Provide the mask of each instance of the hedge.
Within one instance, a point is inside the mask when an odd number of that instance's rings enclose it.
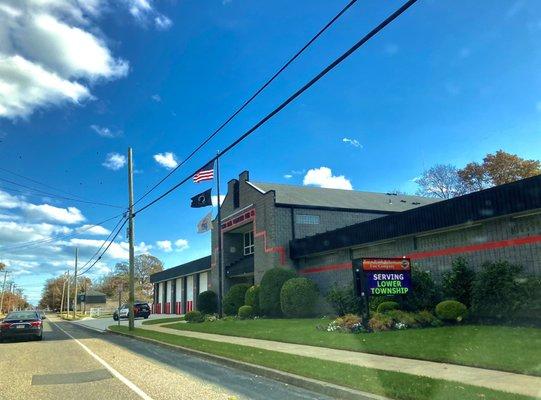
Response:
[[[238,317],[241,319],[248,319],[253,318],[254,314],[253,309],[253,307],[248,305],[244,305],[244,306],[239,307],[238,312]]]
[[[396,310],[400,308],[399,303],[398,303],[394,301],[387,301],[380,303],[377,308],[377,312],[380,313],[384,313],[392,310]]]
[[[310,279],[302,277],[292,278],[286,281],[281,288],[280,299],[281,309],[284,315],[288,317],[308,317],[313,315],[318,297],[318,290],[316,284]]]
[[[441,302],[437,305],[435,310],[438,318],[445,321],[450,321],[459,322],[463,320],[467,313],[467,307],[462,303],[458,301],[454,300],[447,300]]]
[[[249,284],[237,284],[232,286],[224,297],[223,304],[223,312],[227,315],[236,315],[239,308],[244,305],[244,301],[246,292],[250,286]]]
[[[191,311],[185,314],[185,320],[189,323],[199,323],[204,322],[204,316],[201,312],[197,311]]]
[[[245,297],[245,305],[251,306],[253,310],[254,315],[259,315],[260,313],[259,296],[260,290],[260,286],[258,285],[254,285],[249,288],[246,292]]]
[[[201,293],[197,296],[197,307],[200,312],[204,314],[212,314],[217,313],[218,309],[217,295],[214,291],[208,290]]]
[[[288,280],[296,276],[295,272],[289,269],[276,267],[269,270],[263,275],[260,285],[260,292],[259,296],[260,304],[260,310],[261,314],[267,316],[278,317],[282,315],[280,300],[280,294],[283,284]]]

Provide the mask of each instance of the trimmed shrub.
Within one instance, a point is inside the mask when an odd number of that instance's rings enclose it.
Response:
[[[380,313],[384,313],[393,310],[397,310],[401,307],[400,306],[397,302],[393,301],[387,301],[380,303],[377,308],[377,312]]]
[[[421,270],[417,267],[412,266],[411,271],[411,289],[406,296],[401,296],[402,298],[401,304],[404,309],[410,311],[433,310],[435,305],[438,303],[438,291],[430,273]]]
[[[254,317],[253,307],[248,305],[244,305],[238,308],[238,317],[241,319],[250,319]]]
[[[269,316],[278,317],[282,315],[280,300],[280,294],[283,284],[288,280],[296,276],[295,272],[284,268],[276,267],[268,270],[263,276],[260,285],[260,291],[259,295],[260,305],[260,311],[262,315]]]
[[[430,312],[426,310],[424,310],[414,314],[415,319],[420,327],[437,327],[442,325],[442,322],[437,318]]]
[[[452,264],[452,269],[443,273],[442,278],[442,286],[443,292],[446,298],[453,299],[458,301],[470,308],[471,305],[473,286],[476,274],[473,269],[469,268],[467,260],[461,257],[454,260]]]
[[[338,316],[342,316],[348,314],[354,314],[360,312],[360,306],[362,301],[354,294],[354,290],[352,285],[342,287],[334,283],[330,291],[326,294],[325,298],[329,303],[332,307]]]
[[[244,305],[244,301],[246,292],[250,286],[249,284],[237,284],[232,286],[224,297],[223,304],[223,312],[227,315],[236,315],[239,308]]]
[[[303,277],[288,279],[283,285],[280,294],[280,299],[281,309],[284,315],[288,317],[307,317],[313,315],[318,296],[318,290],[316,285],[312,280]]]
[[[385,314],[375,313],[369,321],[368,325],[370,329],[377,332],[380,331],[384,331],[391,330],[394,324],[393,320],[389,315]]]
[[[435,309],[437,317],[445,321],[461,322],[467,314],[467,307],[462,303],[458,301],[454,300],[448,300],[440,302]]]
[[[258,285],[254,285],[249,288],[246,292],[245,297],[245,305],[252,306],[254,315],[260,315],[259,298],[260,286]]]
[[[399,310],[389,310],[385,315],[389,316],[393,321],[393,328],[399,329],[414,328],[418,327],[419,325],[415,317],[415,313],[408,312]]]
[[[200,312],[204,314],[212,314],[217,313],[218,309],[218,304],[216,292],[209,290],[206,291],[202,292],[197,296],[197,307]]]
[[[197,311],[191,311],[187,313],[186,312],[185,319],[188,323],[199,323],[204,322],[205,318],[203,314],[201,312]]]
[[[513,318],[514,314],[522,307],[525,299],[525,293],[519,281],[519,277],[522,267],[503,261],[491,262],[483,264],[482,269],[477,275],[473,285],[472,304],[472,311],[477,317],[498,319],[509,318]]]

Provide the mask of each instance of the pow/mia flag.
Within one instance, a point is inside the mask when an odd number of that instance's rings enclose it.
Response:
[[[210,206],[212,205],[211,194],[211,190],[213,189],[209,189],[191,198],[191,207],[194,208],[199,208],[203,207]]]
[[[211,211],[200,221],[199,222],[197,226],[197,233],[203,233],[208,231],[212,229],[212,211]]]

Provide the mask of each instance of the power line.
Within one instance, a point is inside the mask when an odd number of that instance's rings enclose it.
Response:
[[[121,218],[123,219],[119,219],[119,220],[115,226],[111,231],[107,237],[102,243],[101,245],[91,257],[80,269],[82,271],[92,260],[101,250],[105,244],[109,239],[118,226],[125,218]],[[81,276],[87,271],[80,273],[79,276]],[[124,226],[125,222],[124,223],[122,226]],[[116,239],[116,234],[115,237]]]
[[[350,48],[308,82],[290,96],[276,108],[228,146],[219,154],[206,161],[204,165],[214,161],[221,156],[228,152],[278,113],[338,65],[377,34],[414,4],[418,1],[416,0],[409,0],[390,15]],[[200,168],[198,168],[184,179],[153,200],[134,212],[134,215],[139,213],[150,207],[172,192],[191,178]]]
[[[76,236],[89,230],[97,226],[100,226],[112,220],[124,215],[124,212],[111,217],[92,225],[87,226],[83,229],[77,229],[73,232],[68,233],[60,235],[48,237],[48,238],[31,241],[20,243],[12,247],[4,248],[0,248],[4,252],[9,252],[16,251],[24,249],[31,247],[38,246],[56,240],[70,238]]]
[[[188,161],[203,147],[213,138],[243,110],[265,89],[294,61],[320,36],[358,0],[352,0],[337,14],[314,36],[299,50],[269,79],[255,92],[232,114],[200,144],[185,158],[181,162],[159,181],[142,195],[139,199],[135,201],[134,206],[138,203],[154,190],[177,170]]]
[[[55,194],[43,191],[40,189],[33,188],[29,186],[25,185],[0,177],[0,181],[4,181],[13,185],[19,186],[24,188],[50,197],[62,199],[77,202],[105,206],[122,209],[125,207],[123,207],[106,203],[92,201],[84,200],[62,196]],[[24,194],[22,191],[15,189],[8,188],[4,190],[17,191]]]
[[[86,274],[96,263],[100,261],[103,256],[107,251],[114,241],[128,220],[128,219],[125,218],[123,223],[122,224],[118,229],[114,236],[109,242],[109,243],[98,258],[83,272],[78,275],[81,275]]]

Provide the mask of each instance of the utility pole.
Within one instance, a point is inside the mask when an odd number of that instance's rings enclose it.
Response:
[[[134,331],[134,303],[135,299],[134,266],[135,261],[134,258],[134,227],[133,204],[133,169],[132,150],[130,146],[128,149],[128,185],[129,203],[128,207],[129,219],[129,230],[128,234],[129,240],[129,330]]]
[[[62,291],[61,303],[60,310],[60,316],[62,316],[63,311],[64,301],[65,291],[66,279],[64,278],[63,286]]]
[[[69,317],[70,298],[70,281],[69,270],[68,268],[67,275],[67,302],[66,313],[66,317]]]
[[[0,303],[0,314],[2,313],[3,307],[4,296],[5,290],[5,286],[7,275],[7,267],[4,271],[4,275],[2,287],[2,293]]]
[[[87,286],[87,282],[85,278],[84,282],[84,286],[85,300],[83,303],[83,315],[86,315],[86,302]]]
[[[73,319],[74,321],[76,317],[77,299],[77,282],[78,262],[78,249],[76,246],[75,251],[75,262],[74,281],[75,290],[74,295],[73,315]]]

